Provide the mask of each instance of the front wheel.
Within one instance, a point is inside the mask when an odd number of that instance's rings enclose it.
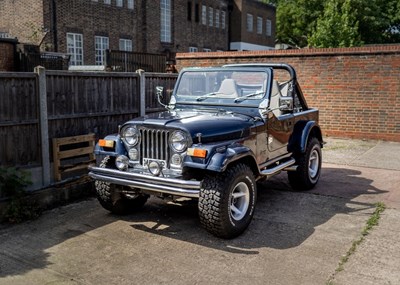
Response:
[[[115,214],[122,215],[128,214],[137,210],[143,207],[149,197],[148,195],[139,194],[129,195],[123,194],[124,190],[130,190],[130,188],[122,186],[109,183],[104,181],[96,180],[95,183],[96,195],[98,200],[103,207],[107,210]],[[108,156],[106,156],[100,164],[100,167],[109,168],[115,168],[115,158]]]
[[[288,171],[288,178],[291,185],[294,190],[299,191],[304,191],[312,189],[317,183],[319,179],[321,170],[322,156],[321,151],[321,147],[320,143],[317,138],[314,137],[309,140],[305,153],[300,154],[296,155],[296,163],[298,166],[296,172]]]
[[[255,207],[257,194],[256,185],[253,173],[249,167],[243,164],[238,164],[227,169],[224,173],[210,174],[205,177],[203,181],[203,186],[200,191],[199,200],[199,210],[200,222],[205,229],[216,236],[224,238],[233,238],[239,235],[246,230],[252,219]]]

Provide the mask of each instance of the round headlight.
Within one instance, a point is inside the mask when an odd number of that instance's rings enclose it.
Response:
[[[170,146],[177,152],[183,152],[187,149],[188,145],[188,140],[187,136],[184,132],[180,131],[174,131],[171,136],[170,139]]]
[[[129,165],[129,161],[128,157],[125,156],[125,155],[121,155],[117,157],[115,161],[115,164],[118,169],[123,171],[127,169]]]
[[[122,136],[126,143],[130,145],[130,146],[134,146],[137,145],[140,139],[140,135],[139,130],[133,127],[129,127],[123,130]]]
[[[161,172],[162,167],[161,166],[157,161],[151,161],[148,166],[148,168],[151,174],[153,174],[155,176],[159,176],[159,175]]]

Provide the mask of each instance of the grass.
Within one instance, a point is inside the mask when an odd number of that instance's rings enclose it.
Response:
[[[367,221],[365,226],[361,232],[361,236],[356,240],[352,243],[352,245],[345,255],[342,257],[336,269],[334,274],[329,278],[326,284],[327,285],[333,285],[335,276],[338,272],[340,272],[344,270],[344,266],[348,261],[350,257],[351,256],[355,253],[358,247],[365,239],[367,235],[371,232],[373,228],[379,224],[379,221],[382,213],[385,209],[386,207],[384,203],[380,202],[379,202],[375,204],[375,209],[373,213]]]

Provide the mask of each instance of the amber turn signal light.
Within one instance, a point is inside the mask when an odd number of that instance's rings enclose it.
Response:
[[[187,154],[191,156],[203,158],[205,158],[207,154],[207,150],[194,148],[190,148],[187,150]]]
[[[114,141],[112,140],[108,140],[100,139],[99,142],[99,146],[103,147],[107,147],[110,148],[114,147]]]

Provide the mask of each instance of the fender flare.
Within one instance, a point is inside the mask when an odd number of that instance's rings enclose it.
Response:
[[[322,147],[323,145],[321,129],[315,121],[299,121],[295,124],[293,132],[289,140],[288,147],[288,152],[297,153],[304,153],[306,150],[308,139],[311,133],[320,141]]]
[[[112,150],[105,149],[101,147],[97,142],[95,147],[94,152],[96,155],[105,156],[110,156],[127,155],[127,153],[123,143],[121,140],[120,136],[116,134],[112,134],[114,135],[108,135],[103,139],[108,140],[113,140],[114,142],[114,149]]]
[[[235,146],[227,148],[226,152],[220,153],[215,153],[211,158],[206,168],[208,170],[217,172],[221,172],[225,171],[228,166],[232,163],[236,161],[244,159],[251,163],[250,167],[253,169],[256,165],[256,159],[254,153],[247,147],[241,145],[239,146]]]

